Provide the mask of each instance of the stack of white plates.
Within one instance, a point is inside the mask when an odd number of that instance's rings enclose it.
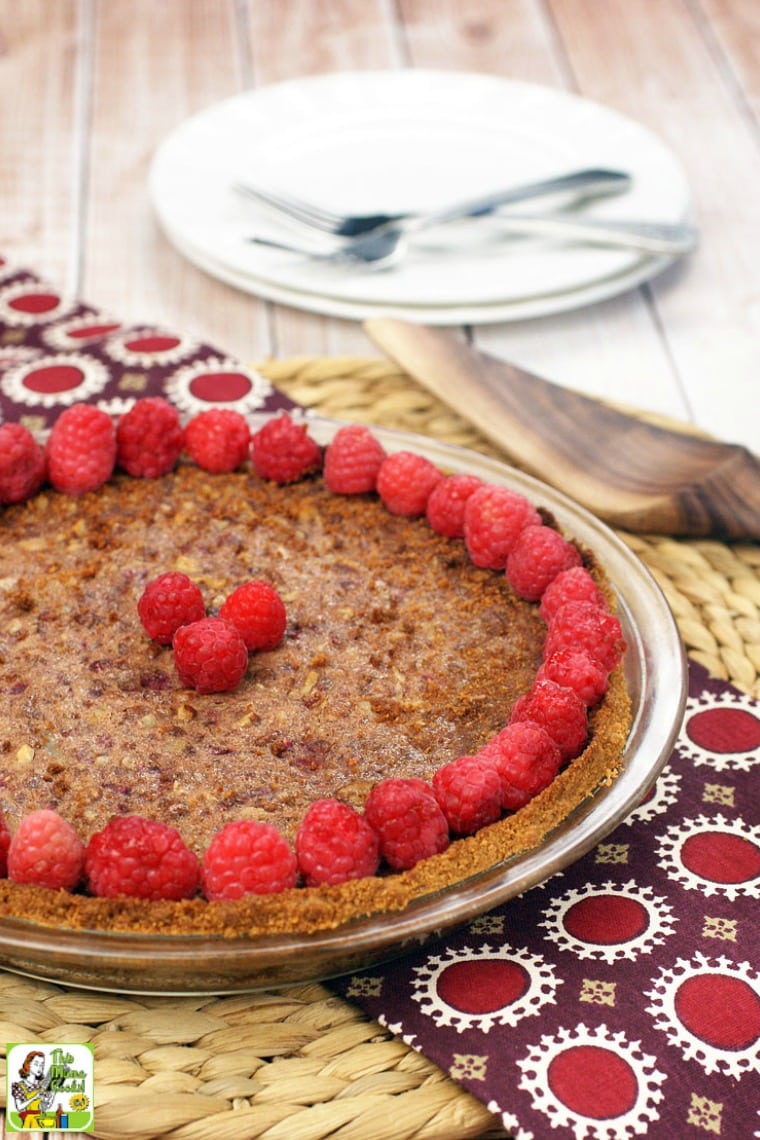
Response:
[[[515,237],[499,227],[498,217],[471,220],[419,236],[406,260],[390,270],[338,266],[251,242],[253,236],[293,240],[295,234],[231,188],[235,182],[248,182],[302,197],[336,210],[368,213],[434,209],[491,191],[585,167],[602,167],[628,171],[634,182],[627,193],[586,203],[582,210],[597,218],[682,222],[691,218],[688,182],[675,156],[656,136],[636,122],[596,103],[558,91],[481,74],[413,70],[328,74],[264,87],[216,104],[179,126],[159,147],[151,167],[150,194],[166,235],[187,258],[214,276],[248,292],[306,310],[359,320],[378,315],[404,316],[431,324],[481,323],[522,319],[580,307],[632,288],[664,269],[672,258],[543,238]]]

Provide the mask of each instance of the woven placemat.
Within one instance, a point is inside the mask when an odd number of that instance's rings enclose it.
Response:
[[[321,1140],[332,1136],[347,1140],[503,1140],[507,1135],[486,1108],[435,1066],[319,983],[252,995],[180,998],[113,996],[81,992],[0,972],[0,1050],[5,1042],[94,1043],[96,1060],[96,1136],[109,1140],[230,1140]],[[714,674],[760,697],[760,546],[619,533],[649,568],[669,600],[689,655]],[[395,366],[382,359],[344,357],[263,361],[258,369],[297,402],[326,416],[405,429],[504,458],[488,441]],[[5,1090],[4,1061],[0,1061],[0,1104]]]

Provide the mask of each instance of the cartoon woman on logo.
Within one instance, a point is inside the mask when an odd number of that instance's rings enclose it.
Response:
[[[12,1085],[12,1093],[16,1107],[23,1122],[23,1129],[35,1129],[40,1127],[39,1118],[41,1114],[46,1114],[53,1096],[48,1089],[48,1081],[44,1072],[45,1053],[38,1051],[28,1053],[19,1071],[20,1080]]]

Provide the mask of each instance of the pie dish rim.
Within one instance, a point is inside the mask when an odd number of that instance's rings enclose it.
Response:
[[[56,928],[18,918],[0,916],[0,966],[17,973],[84,988],[123,993],[230,993],[330,978],[393,958],[541,883],[581,857],[613,829],[640,803],[669,758],[682,721],[687,689],[686,658],[675,620],[661,589],[639,558],[609,527],[555,488],[500,461],[466,448],[405,431],[369,425],[388,451],[414,449],[449,471],[468,471],[512,487],[551,511],[565,533],[593,550],[616,593],[620,618],[628,643],[624,669],[632,704],[632,721],[619,776],[611,786],[596,790],[534,849],[518,854],[474,876],[415,899],[401,911],[351,920],[335,929],[316,933],[225,938],[200,934],[148,934]],[[343,422],[306,414],[302,417],[319,443],[327,443]],[[252,431],[270,416],[251,416]]]

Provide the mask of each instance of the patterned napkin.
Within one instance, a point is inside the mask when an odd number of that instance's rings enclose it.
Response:
[[[710,1135],[732,1140],[760,1137],[760,1003],[758,898],[760,894],[760,798],[750,781],[760,758],[760,705],[692,662],[686,719],[670,763],[650,796],[612,835],[568,870],[434,944],[388,966],[334,981],[331,986],[436,1063],[499,1115],[516,1140],[629,1140],[680,1140]],[[116,415],[139,396],[163,394],[189,416],[215,403],[247,414],[295,407],[261,376],[211,347],[150,325],[128,326],[80,301],[67,299],[28,270],[14,266],[0,255],[0,420],[19,420],[35,431],[44,431],[63,408],[79,400],[93,401]]]
[[[736,1140],[760,1137],[760,923],[760,800],[756,775],[760,756],[760,704],[691,662],[688,704],[684,724],[671,759],[648,798],[608,838],[566,871],[405,959],[330,983],[332,987],[441,1067],[498,1115],[516,1140],[624,1140],[639,1136],[660,1140],[716,1136]]]
[[[80,401],[94,402],[116,417],[138,397],[163,395],[189,417],[212,405],[235,409],[241,413],[268,412],[295,406],[284,394],[276,391],[262,376],[209,346],[152,325],[128,325],[77,300],[71,300],[27,270],[13,265],[0,254],[0,421],[20,421],[35,432],[44,432],[65,407]]]

